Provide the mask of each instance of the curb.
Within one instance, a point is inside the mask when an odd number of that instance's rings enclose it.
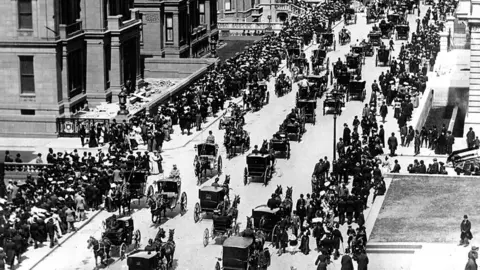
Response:
[[[63,244],[72,237],[80,230],[87,225],[104,210],[102,209],[98,211],[89,218],[88,218],[86,222],[81,225],[80,227],[76,228],[76,230],[61,241],[51,249],[50,250],[47,254],[41,257],[34,265],[30,267],[30,270],[34,269],[36,267],[42,262],[58,248],[62,246],[62,244]]]

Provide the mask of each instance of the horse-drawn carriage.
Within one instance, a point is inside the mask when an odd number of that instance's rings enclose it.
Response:
[[[367,9],[366,22],[367,24],[376,22],[378,19],[378,15],[376,11],[373,7],[368,7]]]
[[[376,59],[375,63],[377,67],[379,64],[379,63],[384,66],[389,66],[390,64],[391,55],[390,54],[390,50],[389,50],[384,47],[383,48],[379,48],[377,51]]]
[[[361,81],[352,80],[349,84],[349,88],[347,94],[347,101],[354,98],[359,99],[363,102],[365,100],[366,94],[366,89],[365,87],[366,83],[365,81]]]
[[[253,224],[254,228],[258,229],[264,232],[268,240],[272,241],[274,230],[277,225],[282,219],[284,215],[282,210],[279,208],[270,208],[266,205],[261,205],[252,209],[252,214]]]
[[[361,75],[363,59],[362,55],[359,54],[349,53],[345,56],[346,58],[346,65],[348,69],[349,73],[354,74]]]
[[[296,103],[297,108],[300,109],[300,110],[305,117],[305,122],[311,123],[315,125],[316,121],[316,114],[315,110],[317,105],[316,104],[317,100],[313,100],[299,99]]]
[[[365,65],[365,57],[367,52],[366,49],[365,44],[364,44],[357,45],[352,45],[351,48],[350,53],[354,55],[359,55],[361,59],[363,65],[364,63]],[[370,48],[372,48],[371,46]],[[369,51],[368,53],[370,53]]]
[[[199,221],[202,213],[213,213],[217,208],[220,204],[225,204],[225,200],[227,192],[226,188],[222,187],[212,186],[203,186],[199,191],[199,199],[200,201],[195,204],[194,213],[194,221],[197,222]]]
[[[357,20],[357,15],[355,11],[355,9],[351,8],[347,8],[345,11],[344,19],[345,25],[354,24],[356,24]]]
[[[353,73],[349,72],[347,71],[349,70],[342,70],[337,76],[337,84],[340,86],[348,86],[349,83],[353,76]]]
[[[164,178],[155,180],[149,185],[147,192],[147,204],[149,205],[151,212],[152,222],[155,223],[160,222],[162,211],[165,217],[166,215],[166,209],[170,209],[172,212],[180,203],[180,212],[182,215],[186,212],[187,206],[187,196],[186,192],[182,192],[181,185],[181,179],[177,178]]]
[[[238,215],[238,211],[237,207],[240,202],[240,198],[238,195],[234,197],[233,203],[230,207],[229,202],[225,202],[217,207],[224,209],[215,209],[212,216],[213,222],[210,232],[207,227],[204,232],[204,237],[203,242],[204,246],[207,246],[209,241],[209,236],[213,239],[219,235],[229,237],[233,235],[237,236],[239,233],[239,225],[237,222]]]
[[[289,79],[284,76],[280,76],[276,78],[275,83],[275,92],[278,97],[280,97],[288,93],[292,90],[292,83],[290,79]]]
[[[323,115],[330,114],[336,114],[341,115],[342,101],[343,98],[336,95],[333,95],[328,97],[324,100],[323,107]]]
[[[112,215],[103,222],[103,226],[105,231],[102,234],[102,238],[104,243],[108,242],[110,247],[115,246],[118,248],[118,253],[121,260],[125,259],[127,251],[127,247],[133,244],[133,250],[137,250],[140,246],[141,234],[139,230],[135,230],[133,220],[131,216],[127,216],[118,218],[114,215]]]
[[[387,17],[388,21],[394,25],[394,26],[397,25],[401,24],[406,21],[406,14],[397,12],[397,13],[392,14],[388,14]]]
[[[317,50],[313,50],[311,58],[312,65],[312,69],[313,69],[315,73],[319,73],[322,71],[327,70],[328,72],[329,66],[329,57],[328,59],[326,50],[318,49]]]
[[[397,25],[396,28],[396,35],[395,33],[396,40],[408,40],[409,36],[409,34],[410,28],[408,24],[404,25]]]
[[[207,170],[211,171],[215,170],[219,176],[222,172],[222,158],[219,154],[219,148],[217,144],[210,143],[201,143],[194,146],[197,152],[194,159],[193,165],[195,170],[195,174],[200,182],[202,175],[207,175]]]
[[[256,154],[250,153],[252,154],[247,155],[246,160],[247,165],[244,170],[244,186],[250,182],[257,180],[261,180],[265,187],[268,183],[268,182],[272,177],[275,164],[272,164],[272,156],[269,154]]]
[[[283,123],[280,125],[279,129],[280,133],[282,133],[286,134],[287,138],[290,140],[292,140],[300,142],[303,134],[304,134],[306,130],[305,127],[305,116],[303,111],[300,111],[295,118],[289,118],[285,119]]]
[[[242,269],[266,269],[270,264],[270,253],[268,248],[259,250],[256,246],[253,238],[247,237],[232,236],[226,239],[223,244],[222,258],[219,258],[215,266],[215,270],[219,270],[223,269],[225,270]],[[223,266],[219,265],[221,261]]]
[[[141,170],[141,171],[137,170],[133,170],[131,171],[126,171],[124,174],[126,177],[129,184],[128,188],[129,198],[123,198],[126,199],[130,200],[132,199],[136,199],[140,200],[141,198],[145,196],[146,185],[148,173],[148,171]]]
[[[329,32],[331,33],[322,33],[321,36],[321,45],[320,49],[322,46],[325,50],[330,49],[334,51],[336,50],[336,43],[335,36],[333,32]]]
[[[388,23],[384,20],[382,20],[379,25],[380,30],[381,32],[382,38],[389,39],[390,39],[393,33],[394,27],[393,23],[389,22]]]
[[[294,65],[292,69],[292,77],[295,82],[299,80],[300,76],[307,74],[308,74],[309,64],[306,58],[302,57],[303,58],[294,58],[292,61],[293,65]]]
[[[321,98],[324,92],[327,91],[328,80],[328,76],[329,74],[328,70],[324,70],[324,71],[318,74],[310,75],[306,77],[309,83],[310,91],[315,93],[316,98]]]
[[[381,40],[382,36],[382,32],[376,31],[372,31],[368,34],[369,42],[374,46],[380,46],[382,42]]]
[[[219,130],[220,130],[227,127],[231,127],[235,128],[239,125],[244,125],[245,121],[244,120],[244,116],[245,112],[243,112],[239,106],[234,103],[230,103],[232,107],[227,109],[227,110],[224,115],[219,121],[219,127],[218,125]]]
[[[285,134],[280,134],[279,138],[274,137],[270,140],[269,145],[270,152],[277,157],[277,155],[280,155],[285,156],[286,160],[290,158],[290,144],[288,139],[287,139]]]
[[[247,131],[243,130],[236,130],[232,129],[231,131],[230,129],[228,134],[226,131],[224,138],[224,144],[226,148],[227,156],[227,158],[231,158],[235,156],[237,154],[244,154],[246,150],[250,149],[250,137]]]
[[[349,31],[347,29],[343,28],[343,29],[339,31],[338,37],[340,45],[344,45],[350,42],[351,40],[351,35]]]
[[[130,254],[129,253],[127,260],[128,270],[167,270],[167,266],[161,262],[160,253],[148,251],[138,250]]]

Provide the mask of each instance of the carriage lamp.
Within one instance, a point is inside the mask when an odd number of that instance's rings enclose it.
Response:
[[[118,113],[118,115],[128,115],[129,112],[128,111],[126,105],[127,101],[126,100],[128,96],[125,90],[125,87],[122,87],[122,89],[118,96],[119,101],[120,109]]]

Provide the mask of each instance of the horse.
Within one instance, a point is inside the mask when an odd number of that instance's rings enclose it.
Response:
[[[167,242],[163,243],[161,243],[160,253],[161,255],[161,259],[165,258],[167,261],[167,268],[172,267],[174,254],[175,252],[176,245],[174,239],[174,235],[175,229],[170,229],[169,232],[169,236]]]
[[[277,185],[277,187],[275,191],[274,190],[274,194],[275,194],[277,198],[281,198],[281,196],[283,193],[283,189],[281,185]]]
[[[131,195],[128,189],[127,183],[115,189],[114,198],[113,200],[115,205],[119,212],[119,215],[122,215],[122,209],[124,214],[126,214],[125,208],[129,209],[128,210],[128,214],[132,213],[131,212]]]
[[[230,180],[230,178],[231,180],[230,175],[225,175],[225,179],[222,185],[222,187],[224,190],[226,196],[229,197],[229,193],[230,187],[229,189]]]
[[[101,261],[99,262],[103,265],[107,265],[107,262],[110,256],[109,256],[111,245],[110,241],[106,238],[101,240],[96,239],[92,236],[91,235],[87,241],[88,246],[87,247],[88,249],[93,248],[95,263],[96,266],[98,266],[97,261],[97,257],[100,257]]]
[[[232,203],[231,204],[230,208],[228,210],[227,215],[231,216],[236,220],[238,216],[238,204],[240,204],[240,197],[239,195],[235,195]]]
[[[199,160],[194,163],[195,169],[195,177],[196,175],[198,179],[197,184],[201,184],[200,178],[201,179],[203,175],[204,176],[206,177],[207,175],[207,169],[210,169],[209,162],[206,160]]]
[[[292,211],[293,205],[292,195],[293,191],[293,187],[287,187],[286,195],[284,200],[283,200],[281,204],[281,208],[283,209],[284,213],[286,216],[290,216]]]
[[[160,221],[162,216],[161,214],[163,210],[163,215],[166,219],[166,213],[167,205],[164,200],[163,197],[158,200],[157,199],[153,197],[149,197],[147,200],[147,203],[150,208],[151,212],[152,220],[153,222],[158,221]],[[155,217],[158,217],[158,219],[155,219]],[[162,195],[157,195],[160,196]]]

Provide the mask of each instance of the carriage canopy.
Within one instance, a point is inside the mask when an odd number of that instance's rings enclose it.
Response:
[[[199,199],[201,200],[222,201],[225,195],[225,191],[222,187],[208,186],[203,186],[199,191]]]
[[[253,245],[253,239],[251,238],[233,236],[226,239],[223,244],[223,265],[224,269],[247,269],[250,252],[249,248]]]
[[[247,161],[247,165],[265,165],[265,166],[269,164],[269,157],[268,155],[256,154],[250,154],[246,157]]]
[[[206,143],[202,143],[197,145],[196,144],[197,152],[198,156],[216,156],[217,150],[217,146],[214,144]]]
[[[129,255],[127,259],[127,264],[129,268],[129,270],[136,270],[153,269],[157,269],[159,260],[158,255],[159,254],[155,252],[141,251],[135,251],[135,252]]]
[[[180,181],[179,181],[176,179],[167,178],[159,180],[157,182],[156,181],[159,191],[161,187],[162,193],[180,193]]]

